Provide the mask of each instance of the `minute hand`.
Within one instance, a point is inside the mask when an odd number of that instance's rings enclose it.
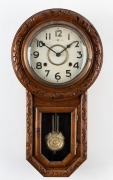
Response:
[[[57,54],[55,51],[46,45],[44,46],[46,47],[50,50],[56,54]]]
[[[60,54],[68,48],[70,48],[72,44],[76,42],[77,41],[73,41],[72,43],[67,45],[59,54]]]
[[[41,45],[46,47],[50,50],[54,52],[56,54],[57,54],[54,50],[49,47],[42,41],[40,41]]]

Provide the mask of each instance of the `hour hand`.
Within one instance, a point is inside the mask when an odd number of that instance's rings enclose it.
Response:
[[[73,42],[67,45],[59,54],[62,55],[60,54],[66,50],[66,49],[71,47],[72,44],[76,42],[77,41],[73,41]]]

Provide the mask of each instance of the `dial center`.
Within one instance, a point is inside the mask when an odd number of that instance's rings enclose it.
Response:
[[[59,66],[57,65],[62,65],[63,64],[67,61],[68,57],[68,51],[63,49],[65,49],[65,47],[61,45],[54,45],[49,48],[52,48],[48,50],[48,60],[53,64]]]

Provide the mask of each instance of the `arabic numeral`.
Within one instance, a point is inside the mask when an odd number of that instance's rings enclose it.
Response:
[[[35,51],[33,52],[34,58],[38,58],[39,56],[39,52],[37,51]]]
[[[61,77],[59,72],[55,74],[55,78],[57,81],[57,83],[59,79],[60,81]]]
[[[37,47],[43,47],[44,45],[45,44],[41,41],[37,40]]]
[[[79,56],[76,57],[78,58],[82,58],[82,55],[81,51],[77,51],[77,52]]]
[[[73,66],[73,67],[78,69],[79,67],[79,62],[76,62]]]
[[[50,70],[45,70],[46,74],[46,78],[49,74]]]
[[[50,41],[51,37],[51,33],[46,33],[46,40],[49,39]]]
[[[60,30],[56,30],[55,32],[55,36],[58,37],[62,37],[62,31]]]
[[[79,41],[75,41],[75,47],[79,47]]]
[[[36,69],[42,69],[42,63],[41,62],[37,62],[36,65]]]
[[[66,77],[71,77],[71,70],[66,70]]]
[[[68,40],[70,40],[70,34],[68,34]]]

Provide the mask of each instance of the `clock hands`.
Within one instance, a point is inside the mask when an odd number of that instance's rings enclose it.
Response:
[[[61,57],[60,56],[62,53],[63,52],[68,48],[70,48],[72,44],[73,44],[77,41],[74,41],[66,46],[61,52],[58,52],[58,53],[51,48],[46,45],[43,41],[39,41],[41,45],[41,47],[45,46],[46,47],[51,51],[55,53],[57,57]]]

